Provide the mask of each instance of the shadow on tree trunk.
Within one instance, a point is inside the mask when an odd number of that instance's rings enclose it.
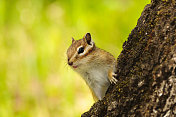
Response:
[[[117,77],[118,81],[117,85],[110,86],[104,99],[94,104],[89,111],[82,114],[82,117],[96,117],[96,116],[100,117],[107,116],[111,117],[122,116],[148,116],[146,117],[155,116],[163,116],[168,117],[176,115],[176,0],[152,0],[150,4],[146,5],[139,19],[136,27],[132,31],[127,40],[123,45],[123,49],[117,60],[118,62],[117,69]]]

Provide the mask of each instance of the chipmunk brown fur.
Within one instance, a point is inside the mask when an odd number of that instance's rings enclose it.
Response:
[[[82,76],[86,83],[89,87],[93,95],[95,101],[100,100],[104,97],[107,90],[111,83],[115,83],[116,85],[117,80],[115,79],[116,73],[115,75],[116,67],[116,60],[113,56],[113,55],[108,52],[97,47],[96,47],[94,42],[92,41],[90,33],[87,33],[83,38],[83,39],[78,40],[74,40],[72,37],[72,43],[70,47],[69,47],[67,51],[68,63],[73,69],[73,70],[77,72]]]

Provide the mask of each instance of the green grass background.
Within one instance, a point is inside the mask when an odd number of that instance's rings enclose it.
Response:
[[[151,1],[149,0],[0,0],[0,117],[75,117],[79,116],[90,108],[93,103],[93,100],[88,88],[80,76],[71,69],[67,64],[66,51],[71,43],[71,37],[78,39],[82,38],[87,32],[90,32],[94,41],[98,47],[102,48],[112,53],[117,58],[122,48],[122,44],[127,38],[131,31],[135,26],[145,5]]]

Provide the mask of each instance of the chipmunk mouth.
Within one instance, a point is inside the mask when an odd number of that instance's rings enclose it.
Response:
[[[76,65],[71,66],[75,69],[79,66]]]

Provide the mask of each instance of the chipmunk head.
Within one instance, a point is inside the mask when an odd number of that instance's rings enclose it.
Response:
[[[92,52],[95,47],[95,45],[91,38],[91,37],[90,33],[87,33],[83,38],[83,39],[78,40],[74,40],[74,38],[72,38],[72,43],[70,47],[69,47],[67,51],[68,65],[73,66],[71,67],[76,68],[80,66],[84,63],[86,62],[86,58],[89,54],[90,53]]]

